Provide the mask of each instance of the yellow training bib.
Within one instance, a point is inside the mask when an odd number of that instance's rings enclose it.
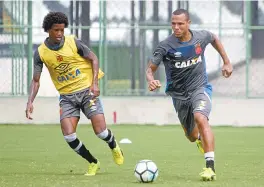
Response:
[[[44,43],[39,46],[38,49],[39,54],[42,61],[48,69],[52,80],[54,85],[60,94],[66,94],[75,92],[90,87],[92,83],[93,79],[92,65],[91,61],[86,60],[77,53],[77,49],[75,41],[74,36],[65,36],[64,46],[58,50],[52,50],[47,47]],[[98,78],[99,79],[103,77],[104,73],[99,69]]]

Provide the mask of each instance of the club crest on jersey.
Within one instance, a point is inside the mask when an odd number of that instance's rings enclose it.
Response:
[[[199,56],[199,57],[191,59],[192,60],[182,61],[175,62],[175,67],[178,68],[185,68],[196,64],[200,62],[202,62],[201,56]]]
[[[197,43],[195,46],[195,51],[197,55],[200,55],[202,53],[202,49],[200,45],[200,43]]]
[[[63,57],[60,55],[56,57],[58,62],[62,62],[63,61]]]

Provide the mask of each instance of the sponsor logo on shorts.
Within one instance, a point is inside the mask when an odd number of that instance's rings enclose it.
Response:
[[[206,105],[206,101],[201,101],[199,105],[195,110],[204,110]]]
[[[96,111],[97,109],[96,102],[95,104],[96,100],[97,99],[94,99],[90,100],[89,106],[91,111]]]

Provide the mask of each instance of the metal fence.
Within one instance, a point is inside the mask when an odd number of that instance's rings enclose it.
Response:
[[[66,30],[66,34],[73,34],[80,38],[98,55],[101,67],[106,75],[101,81],[100,85],[103,95],[124,96],[164,95],[165,84],[165,73],[162,64],[155,76],[162,81],[162,88],[156,92],[150,93],[147,88],[145,73],[147,62],[157,44],[171,34],[170,19],[172,11],[178,8],[185,8],[189,10],[192,23],[192,29],[204,29],[212,31],[221,39],[234,66],[234,75],[229,79],[225,79],[220,76],[222,63],[221,59],[211,46],[208,46],[206,53],[207,69],[210,81],[213,85],[214,95],[226,97],[255,97],[259,98],[264,96],[264,91],[262,87],[263,77],[262,70],[264,66],[262,61],[264,54],[261,50],[264,38],[264,31],[262,26],[264,22],[264,3],[260,1],[168,1],[161,0],[157,1],[45,1],[16,1],[0,1],[0,77],[2,81],[0,91],[1,95],[26,95],[29,83],[32,77],[32,54],[38,45],[42,43],[47,35],[41,27],[44,16],[50,11],[62,11],[68,15],[70,22],[70,27]],[[41,80],[40,96],[54,96],[58,94],[54,88],[47,72],[44,71]]]

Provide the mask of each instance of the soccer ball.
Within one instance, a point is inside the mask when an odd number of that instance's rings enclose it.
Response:
[[[140,160],[136,165],[134,170],[134,174],[138,181],[141,182],[146,183],[153,182],[157,179],[158,175],[158,169],[155,163],[151,160]]]

